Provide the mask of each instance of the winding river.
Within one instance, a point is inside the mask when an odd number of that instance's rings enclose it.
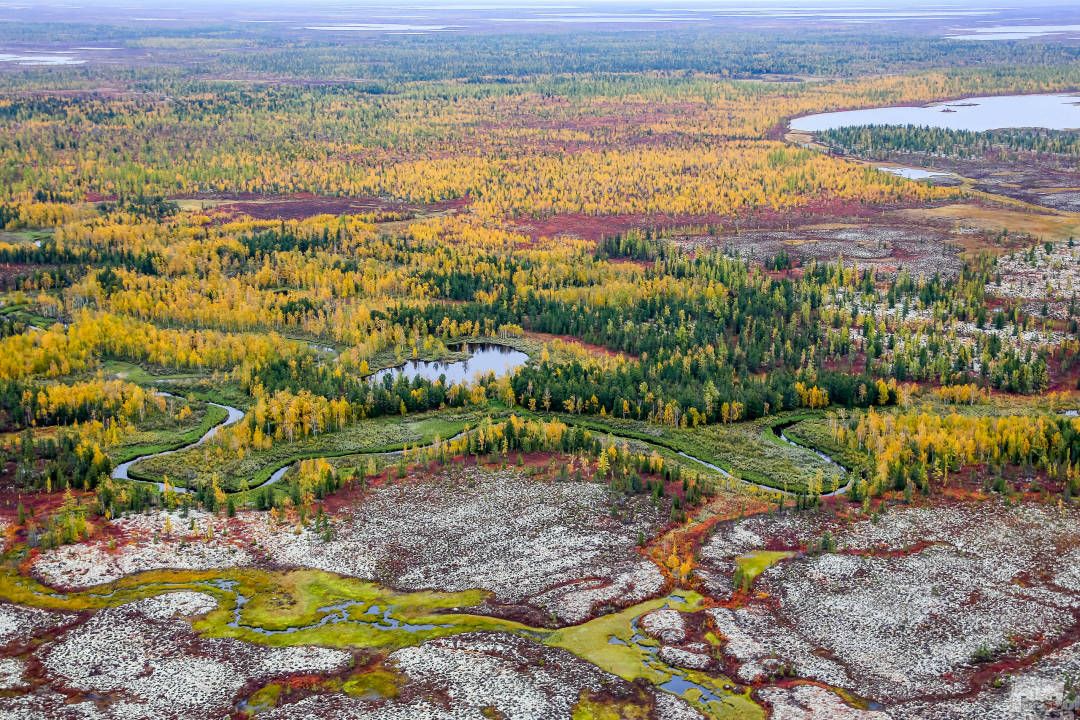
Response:
[[[835,469],[839,477],[848,477],[848,481],[842,486],[833,491],[826,493],[822,493],[822,497],[842,495],[848,492],[851,482],[847,469],[825,454],[814,448],[795,442],[788,438],[784,431],[798,421],[793,421],[772,426],[771,430],[781,441],[793,447],[812,452]],[[767,485],[736,477],[723,468],[702,459],[681,451],[676,451],[679,456],[685,458],[714,471],[729,479],[735,479],[744,484],[762,490],[792,497],[798,494]]]
[[[208,405],[224,409],[227,413],[225,420],[210,428],[195,442],[175,449],[138,456],[116,466],[110,475],[113,479],[152,484],[164,492],[164,483],[130,477],[129,469],[137,463],[156,457],[161,457],[185,451],[203,445],[217,435],[222,429],[238,423],[245,417],[246,413],[238,408],[208,401]],[[838,496],[847,493],[851,485],[851,477],[847,470],[825,453],[792,440],[784,432],[798,421],[791,421],[772,426],[771,430],[779,440],[793,447],[812,452],[835,469],[837,476],[849,478],[844,485],[828,493],[822,493],[822,497]],[[720,466],[682,451],[671,448],[679,456],[717,473],[726,479],[734,479],[746,485],[768,492],[793,497],[796,493],[737,477]],[[279,467],[263,482],[249,489],[253,490],[280,482],[299,461],[295,459]],[[399,456],[404,450],[392,450],[351,453],[357,455],[376,455],[391,457]],[[172,486],[173,491],[181,494],[191,492],[190,487]],[[612,433],[612,437],[639,442],[639,439]],[[159,396],[176,398],[172,393],[158,391]],[[456,440],[466,433],[464,431],[444,442]]]
[[[793,447],[812,452],[835,469],[836,473],[839,477],[848,477],[847,482],[833,491],[826,493],[822,493],[822,497],[828,497],[846,494],[850,488],[852,480],[847,469],[835,461],[828,455],[812,447],[793,441],[786,435],[785,430],[799,421],[791,421],[772,426],[773,433],[783,442]]]
[[[130,477],[129,470],[134,464],[152,458],[165,456],[177,453],[200,446],[213,438],[221,429],[236,424],[244,418],[246,413],[240,409],[226,405],[208,401],[207,405],[224,409],[227,413],[226,419],[211,428],[196,441],[187,445],[175,449],[139,456],[118,465],[113,470],[111,475],[113,479],[141,482],[149,482]],[[175,491],[179,493],[189,492],[188,488],[174,487]],[[167,397],[177,397],[169,393],[159,391],[157,395]],[[164,483],[150,483],[157,486],[159,490],[164,490]]]
[[[210,429],[196,442],[176,449],[140,456],[116,466],[111,476],[115,479],[152,484],[164,491],[163,483],[129,477],[129,469],[136,463],[152,458],[175,454],[201,445],[213,438],[222,428],[235,424],[245,417],[245,412],[233,407],[212,402],[207,404],[225,409],[228,413],[227,419]],[[832,492],[822,493],[822,498],[846,494],[851,487],[851,477],[847,470],[825,453],[791,440],[784,431],[797,421],[793,421],[772,426],[771,430],[782,442],[801,450],[812,452],[833,468],[840,477],[847,477],[849,481]],[[737,477],[720,466],[682,451],[676,450],[677,455],[715,472],[727,479],[733,479],[760,490],[794,498],[798,493]],[[268,479],[249,489],[253,490],[280,482],[299,461],[288,462],[275,470]],[[390,450],[352,453],[356,455],[377,455],[387,457],[395,457],[402,454],[403,450]],[[641,442],[638,438],[612,434],[613,438]],[[173,490],[178,493],[189,493],[189,488],[173,486]],[[465,431],[443,441],[448,442],[458,439],[464,435]],[[166,396],[175,397],[165,393],[159,393]]]

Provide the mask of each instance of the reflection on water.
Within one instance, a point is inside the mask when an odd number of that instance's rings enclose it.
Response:
[[[402,374],[409,380],[420,377],[433,382],[443,375],[447,385],[469,381],[477,376],[492,373],[497,377],[505,376],[528,361],[528,355],[522,352],[506,346],[489,343],[471,343],[466,346],[470,356],[463,360],[450,362],[413,360],[397,367],[381,370],[371,375],[370,379],[375,382],[382,382],[387,375],[395,380]]]
[[[1031,127],[1059,130],[1080,129],[1080,96],[1065,94],[1038,94],[973,98],[921,107],[889,107],[811,115],[793,120],[790,127],[795,130],[813,132],[845,127],[871,125],[913,125],[956,130],[983,131],[997,129]]]

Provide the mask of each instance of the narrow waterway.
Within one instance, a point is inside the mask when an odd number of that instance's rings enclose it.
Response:
[[[141,482],[148,482],[129,477],[129,472],[131,467],[137,463],[153,458],[170,455],[200,446],[212,439],[222,429],[240,422],[245,416],[245,412],[237,408],[222,404],[211,402],[206,405],[224,409],[227,413],[226,419],[212,427],[195,442],[175,449],[139,456],[116,466],[110,476],[114,479]],[[187,488],[173,487],[175,491],[179,493],[189,492]],[[158,396],[171,397],[177,397],[169,393],[158,392]],[[151,483],[163,491],[164,483]]]
[[[229,415],[224,421],[211,428],[195,442],[176,449],[140,456],[116,466],[111,475],[115,479],[153,484],[163,491],[163,483],[130,478],[129,470],[135,464],[152,458],[170,455],[197,447],[211,440],[221,429],[237,423],[245,417],[245,412],[230,406],[210,402],[207,404],[225,409]],[[789,422],[772,426],[771,430],[782,442],[804,451],[812,452],[836,470],[836,476],[849,478],[845,484],[830,492],[822,493],[822,497],[841,495],[848,492],[851,482],[848,470],[823,452],[791,440],[784,431],[795,422]],[[793,497],[799,494],[768,485],[748,480],[734,475],[720,466],[682,451],[674,451],[681,457],[719,474],[723,477],[763,491]],[[273,471],[265,481],[249,489],[254,490],[278,483],[301,461],[297,460],[286,463]],[[370,455],[391,458],[402,455],[402,450],[349,453],[356,455]],[[622,436],[612,433],[612,437],[638,442],[646,442],[635,438]],[[176,493],[189,493],[189,488],[172,486]],[[440,442],[449,442],[460,438],[466,433],[462,432]],[[161,396],[176,397],[166,392],[158,392]],[[328,455],[327,457],[338,457],[341,455]]]
[[[822,493],[822,497],[826,497],[845,494],[849,490],[851,482],[847,469],[838,463],[829,456],[813,448],[805,446],[788,438],[784,431],[795,423],[791,422],[778,425],[771,427],[772,431],[782,442],[801,450],[812,452],[835,469],[839,478],[848,477],[847,482],[833,491]],[[746,485],[766,491],[792,497],[798,494],[790,491],[786,491],[769,485],[758,483],[735,476],[723,468],[700,458],[691,455],[682,451],[677,451],[678,455],[716,472],[728,479],[734,479]]]
[[[836,475],[842,478],[847,478],[845,484],[830,492],[822,493],[822,497],[828,497],[846,494],[850,488],[852,480],[847,469],[838,463],[828,455],[816,449],[791,440],[785,432],[788,428],[794,425],[797,421],[772,426],[772,430],[779,439],[790,446],[806,451],[812,452],[835,469]]]

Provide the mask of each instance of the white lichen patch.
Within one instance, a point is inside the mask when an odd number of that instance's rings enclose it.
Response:
[[[217,605],[215,598],[207,594],[193,591],[179,591],[147,598],[128,605],[131,609],[136,609],[149,619],[158,620],[164,620],[203,615],[214,609]]]
[[[841,558],[846,562],[835,562],[835,556],[816,558],[780,569],[767,584],[780,594],[782,616],[810,643],[823,648],[850,668],[857,692],[879,699],[899,699],[926,694],[957,693],[965,687],[966,667],[981,649],[1005,648],[1012,636],[1032,637],[1045,632],[1051,636],[1064,631],[1073,623],[1071,614],[1028,597],[1021,587],[991,585],[967,557],[947,548],[933,547],[923,552],[899,558]]]
[[[158,512],[113,520],[114,538],[66,546],[44,552],[33,564],[33,573],[51,586],[81,588],[102,584],[130,574],[153,569],[198,570],[258,565],[311,568],[377,581],[399,589],[456,591],[479,588],[493,591],[497,602],[530,605],[567,624],[583,621],[603,607],[623,607],[660,593],[665,580],[657,567],[635,550],[639,535],[650,536],[663,525],[663,511],[643,498],[612,497],[605,484],[538,482],[515,470],[491,471],[478,468],[456,468],[430,482],[410,482],[374,489],[352,509],[333,520],[334,532],[329,540],[315,531],[271,524],[267,513],[246,512],[233,519],[196,511],[186,514]]]
[[[770,704],[772,709],[771,716],[772,720],[890,720],[890,715],[884,712],[861,710],[848,706],[835,694],[825,689],[811,685],[798,685],[790,688],[770,687],[760,690],[759,697]]]
[[[181,592],[142,600],[101,611],[35,653],[51,683],[71,693],[106,697],[108,701],[86,716],[123,719],[171,717],[218,717],[229,712],[238,693],[246,684],[298,673],[333,673],[347,668],[352,656],[344,651],[313,647],[267,648],[228,639],[200,639],[182,616],[188,613],[201,614],[215,606],[214,598],[199,593]],[[10,705],[8,699],[0,699],[0,714],[24,703],[36,704],[46,717],[69,717],[70,708],[54,706],[55,695],[45,691]]]
[[[17,658],[0,658],[0,690],[17,690],[25,688],[26,684],[24,676],[25,667],[25,662]]]
[[[1066,554],[1060,559],[1059,571],[1055,574],[1053,583],[1060,587],[1080,594],[1080,547]]]
[[[661,511],[642,498],[615,499],[605,485],[579,482],[560,483],[531,481],[515,470],[493,471],[468,468],[451,470],[432,482],[411,482],[375,489],[354,510],[334,520],[334,537],[328,541],[314,532],[295,533],[269,527],[263,518],[253,518],[246,532],[275,564],[315,568],[373,580],[401,589],[457,591],[476,588],[491,590],[500,602],[533,604],[565,622],[580,622],[601,605],[626,606],[660,592],[664,577],[653,564],[636,553],[638,533],[648,536],[662,525]],[[619,518],[612,516],[617,503]]]
[[[644,615],[639,622],[639,627],[650,636],[666,644],[679,644],[686,638],[687,631],[685,621],[681,613],[671,608],[664,608]]]
[[[606,682],[615,682],[600,671],[580,662],[565,664],[568,654],[541,647],[531,641],[504,635],[472,635],[439,640],[395,652],[389,660],[416,683],[445,687],[448,695],[457,701],[473,707],[497,706],[507,719],[568,716],[582,689],[599,692]],[[525,659],[523,671],[512,672],[515,665],[520,669]],[[542,664],[530,661],[543,658]]]
[[[658,655],[661,660],[670,665],[677,667],[692,669],[703,670],[709,667],[712,663],[712,659],[708,654],[665,645],[660,648]]]
[[[61,625],[72,620],[73,616],[69,614],[49,611],[0,602],[0,648],[6,647],[16,642],[25,642],[35,635]]]
[[[176,512],[159,512],[116,519],[113,523],[120,539],[102,540],[63,546],[43,552],[33,565],[33,573],[44,582],[55,587],[84,588],[116,580],[127,575],[149,570],[167,569],[200,570],[249,565],[255,560],[235,535],[229,536],[227,520],[202,511],[192,511],[185,517]],[[166,523],[173,525],[171,530],[167,530]]]
[[[735,568],[735,557],[765,548],[770,542],[786,548],[803,546],[821,536],[827,526],[827,521],[823,516],[805,513],[758,514],[739,521],[721,524],[700,550],[702,566],[698,572],[714,595],[725,595],[731,588],[731,575]]]
[[[703,716],[683,699],[662,691],[655,691],[653,695],[655,704],[655,712],[657,720],[703,720]]]
[[[283,706],[260,716],[272,720],[331,717],[346,720],[483,720],[485,709],[492,709],[507,720],[569,719],[582,691],[626,696],[630,689],[625,682],[560,649],[551,648],[527,639],[504,634],[471,633],[463,635],[429,641],[419,646],[399,650],[389,655],[388,664],[398,669],[407,678],[397,699],[367,701],[329,694],[310,697],[297,703]]]
[[[57,720],[105,720],[108,716],[92,701],[69,702],[68,696],[46,688],[30,693],[0,698],[0,720],[36,720],[40,719]]]
[[[988,688],[973,696],[941,701],[918,701],[890,708],[890,715],[897,720],[952,720],[956,718],[978,718],[982,720],[1040,720],[1044,718],[1067,718],[1066,709],[1070,682],[1075,687],[1076,678],[1080,678],[1080,645],[1074,644],[1066,648],[1049,654],[1027,667],[1004,676],[1002,688]]]
[[[1076,296],[1080,285],[1080,250],[1065,243],[1057,243],[1047,253],[1044,247],[1034,247],[1029,250],[999,257],[994,279],[984,287],[988,295],[1023,301],[1026,309],[1040,315],[1045,303],[1048,316],[1065,319],[1068,315],[1069,301]]]
[[[748,528],[727,528],[707,546],[713,564],[728,561],[757,537],[763,544],[776,541],[808,543],[828,528],[838,542],[838,553],[803,556],[767,569],[754,586],[777,602],[755,603],[737,610],[714,609],[709,612],[726,641],[724,652],[739,663],[738,677],[750,683],[781,671],[843,687],[861,695],[892,704],[919,697],[945,697],[967,692],[978,658],[1025,654],[1064,637],[1073,627],[1080,596],[1072,587],[1072,571],[1062,565],[1059,553],[1073,553],[1080,535],[1080,513],[1049,506],[988,501],[941,507],[891,509],[877,520],[825,526],[820,516],[761,517],[744,522]]]
[[[641,559],[610,579],[576,581],[562,585],[528,599],[529,603],[543,608],[566,623],[580,623],[596,613],[596,608],[604,606],[619,607],[634,604],[660,592],[664,583],[663,575],[652,561]]]
[[[816,653],[814,645],[778,623],[775,616],[762,605],[751,605],[740,609],[713,608],[708,611],[718,632],[724,640],[723,652],[739,662],[737,678],[747,683],[760,682],[774,676],[793,673],[798,677],[813,678],[836,686],[850,686],[854,681],[839,664]]]

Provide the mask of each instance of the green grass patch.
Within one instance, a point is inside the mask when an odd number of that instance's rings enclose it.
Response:
[[[173,369],[116,359],[104,359],[98,368],[108,376],[126,380],[144,386],[163,390],[179,396],[190,396],[205,402],[215,402],[243,409],[249,408],[254,399],[239,386],[236,382],[225,380],[222,375],[206,371],[186,370],[178,371]]]
[[[640,703],[632,701],[625,701],[599,697],[593,697],[584,689],[579,696],[579,700],[572,709],[571,720],[648,720],[650,713],[649,703]]]
[[[276,706],[282,694],[282,689],[281,685],[275,683],[271,683],[259,689],[246,699],[246,710],[250,713],[256,713],[269,710]]]
[[[643,679],[657,686],[672,677],[652,667],[646,662],[650,656],[647,652],[631,643],[634,632],[632,625],[634,619],[670,604],[668,598],[658,598],[629,607],[619,612],[602,616],[582,624],[555,631],[547,639],[547,644],[565,649],[595,665],[629,682]],[[655,645],[655,641],[647,640],[643,643]],[[672,604],[678,609],[683,609],[677,604]]]
[[[239,592],[250,598],[242,613],[243,623],[271,630],[276,630],[312,624],[327,613],[319,609],[345,602],[357,602],[367,607],[378,605],[382,609],[393,607],[394,616],[408,621],[425,620],[441,611],[475,606],[486,599],[490,593],[479,590],[450,593],[429,592],[395,593],[386,590],[377,584],[315,570],[298,570],[287,572],[245,577]],[[358,620],[363,613],[356,612]]]
[[[53,230],[49,229],[20,229],[18,230],[0,230],[0,242],[13,244],[17,245],[22,244],[28,245],[38,242],[42,242],[50,238],[53,234]]]
[[[867,454],[859,449],[844,445],[837,442],[826,418],[812,418],[797,422],[785,431],[787,437],[798,444],[814,449],[827,455],[850,472],[857,473],[865,473],[869,470]]]
[[[439,637],[474,631],[512,632],[568,650],[590,662],[629,681],[641,679],[660,687],[672,679],[677,671],[654,658],[644,647],[655,646],[655,641],[634,641],[633,622],[643,614],[668,605],[686,613],[701,610],[703,598],[693,591],[645,602],[616,613],[553,632],[531,628],[509,620],[454,612],[483,602],[488,593],[476,590],[455,593],[433,592],[397,592],[372,583],[312,569],[286,572],[245,569],[193,571],[162,570],[139,573],[99,587],[72,593],[57,593],[33,579],[18,574],[11,566],[0,574],[0,600],[49,609],[84,611],[110,607],[168,592],[191,590],[214,595],[219,607],[192,622],[194,630],[207,637],[227,637],[270,646],[312,645],[376,649],[387,652]],[[693,687],[681,695],[713,719],[763,717],[761,710],[748,696],[723,691],[729,679],[681,670],[682,676],[724,698],[722,702],[705,702]],[[343,682],[340,690],[361,697],[390,697],[396,694],[400,679],[383,668],[356,673]],[[280,690],[268,685],[249,698],[252,707],[269,707],[278,701]],[[317,623],[347,601],[357,609],[340,622]],[[611,708],[585,703],[576,717],[606,718]],[[388,610],[393,621],[412,624],[414,628],[375,626]],[[242,607],[237,600],[241,595],[248,599]],[[613,636],[624,644],[608,642]]]
[[[735,557],[736,571],[736,577],[747,589],[759,575],[772,566],[795,555],[792,551],[777,551],[759,550]]]
[[[724,685],[736,685],[727,678],[688,670],[678,672],[655,657],[647,648],[657,648],[658,643],[650,638],[640,638],[635,642],[634,622],[643,615],[666,606],[682,612],[695,612],[701,610],[703,599],[699,594],[689,591],[682,591],[679,595],[647,601],[615,613],[599,617],[582,624],[553,632],[547,637],[546,644],[568,650],[583,659],[629,682],[643,680],[661,688],[677,674],[723,698],[722,702],[705,702],[700,691],[694,688],[687,689],[681,696],[714,720],[756,719],[765,717],[764,711],[751,698],[748,690],[740,694],[724,690]]]
[[[242,569],[193,571],[163,570],[134,574],[104,585],[74,593],[60,593],[10,568],[0,573],[0,600],[40,608],[75,611],[97,610],[184,589],[210,594],[218,600],[218,607],[192,624],[199,633],[209,637],[228,637],[263,645],[284,646],[311,644],[332,647],[374,648],[388,650],[415,645],[434,638],[474,631],[511,632],[542,638],[547,632],[499,618],[455,612],[482,603],[490,594],[480,590],[449,593],[427,591],[397,592],[373,583],[315,570],[301,570],[285,572]],[[333,611],[321,609],[348,602],[362,609],[348,615],[347,621],[316,624]],[[434,626],[420,629],[374,626],[388,608],[391,621],[414,626]],[[233,625],[240,594],[248,599],[240,610],[240,623]],[[365,617],[365,610],[377,605],[381,612]]]
[[[398,696],[402,679],[400,675],[384,668],[378,668],[373,670],[357,673],[345,680],[341,687],[341,691],[352,697],[371,700],[378,699],[394,698]]]
[[[100,369],[107,375],[145,386],[152,386],[161,385],[162,381],[179,380],[188,380],[202,378],[205,374],[194,372],[172,372],[163,368],[154,367],[117,359],[106,359],[101,362]]]

